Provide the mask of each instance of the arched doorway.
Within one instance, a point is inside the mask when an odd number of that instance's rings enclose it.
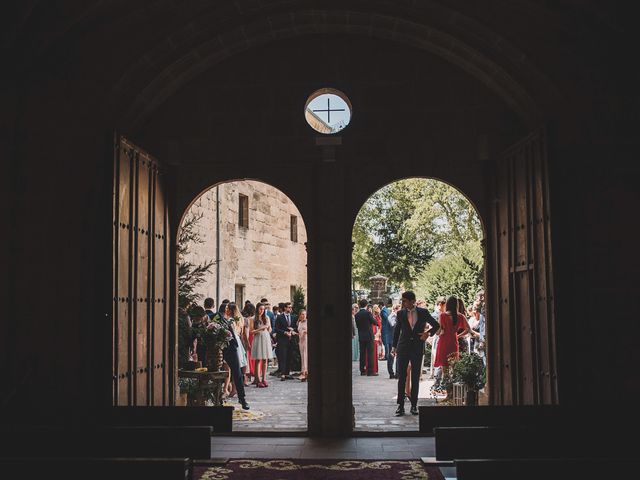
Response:
[[[176,175],[171,175],[172,225],[180,223],[175,212],[182,212],[197,194],[212,183],[206,179],[263,178],[295,198],[308,223],[310,317],[322,326],[323,335],[314,335],[310,345],[315,357],[309,368],[313,379],[309,401],[309,432],[342,435],[352,432],[351,369],[343,369],[351,355],[350,320],[351,230],[357,211],[375,187],[385,185],[390,175],[397,175],[391,158],[408,158],[416,152],[424,152],[424,160],[402,163],[400,175],[409,170],[425,177],[435,170],[444,180],[454,182],[471,195],[487,224],[487,263],[490,267],[488,289],[501,288],[500,303],[491,306],[491,311],[501,311],[500,336],[509,338],[495,347],[501,350],[497,365],[502,383],[491,381],[492,386],[499,385],[504,393],[491,396],[499,403],[526,403],[520,385],[522,358],[514,343],[529,342],[529,369],[541,362],[550,366],[544,370],[554,376],[553,349],[537,349],[551,344],[544,335],[553,335],[553,319],[550,305],[547,326],[535,326],[539,340],[523,336],[518,320],[512,321],[513,280],[525,276],[514,270],[511,245],[518,234],[518,248],[529,248],[522,240],[530,237],[526,217],[515,227],[513,212],[535,213],[535,219],[548,218],[548,204],[538,208],[526,203],[534,197],[513,195],[515,178],[542,199],[547,185],[543,137],[527,138],[515,148],[519,154],[503,157],[501,151],[523,133],[525,127],[515,126],[507,107],[464,75],[425,55],[425,62],[412,61],[419,52],[405,51],[407,62],[399,62],[398,67],[421,64],[420,75],[408,71],[400,76],[396,69],[385,70],[387,89],[380,90],[391,113],[397,110],[392,96],[408,90],[397,86],[395,77],[414,83],[415,91],[430,96],[421,100],[430,104],[442,100],[441,111],[450,113],[458,126],[477,116],[473,123],[484,126],[481,132],[474,129],[450,128],[433,118],[422,119],[421,103],[408,102],[412,112],[394,116],[398,121],[391,130],[373,121],[380,96],[362,97],[358,103],[358,120],[342,133],[345,145],[314,141],[307,123],[294,124],[291,137],[262,136],[261,124],[241,121],[245,118],[255,118],[255,106],[249,102],[237,82],[255,82],[245,76],[211,90],[212,83],[221,81],[216,69],[202,75],[186,90],[166,101],[140,137],[172,165]],[[294,104],[289,83],[265,75],[260,80],[261,89],[290,108],[272,110],[271,126],[289,125],[286,119],[301,111],[308,93],[318,87],[303,81],[296,90],[301,103]],[[261,61],[271,50],[264,48],[229,61],[226,67],[231,74],[251,59]],[[217,126],[215,137],[200,132],[194,141],[186,134],[212,122]],[[543,277],[550,278],[548,266],[540,254],[526,265],[540,266]],[[271,60],[284,64],[296,56],[296,52],[280,52]],[[195,115],[192,106],[201,104],[203,90],[208,92],[209,104]],[[474,108],[475,97],[487,99],[489,113]],[[223,103],[239,121],[231,123],[220,110]],[[548,232],[549,221],[535,224],[536,232]],[[377,45],[397,54],[404,51],[375,40]],[[350,68],[352,76],[359,65],[336,64],[333,68]],[[447,98],[468,104],[467,109],[456,108]],[[427,89],[417,86],[428,80],[440,80]],[[506,126],[517,133],[506,137],[501,133]],[[354,48],[354,58],[361,58],[365,49]],[[449,86],[454,96],[437,95]],[[309,39],[309,43],[327,43],[327,39]],[[169,143],[162,132],[173,132]],[[438,77],[429,74],[437,69],[443,73]],[[258,138],[260,142],[246,142],[247,138]]]
[[[484,303],[476,302],[478,292],[485,289],[485,265],[482,247],[485,236],[484,224],[477,209],[463,193],[445,182],[428,178],[408,178],[387,184],[371,195],[360,209],[353,226],[352,283],[352,297],[355,303],[367,298],[377,325],[373,325],[374,341],[374,369],[377,374],[373,379],[362,373],[362,362],[366,362],[366,352],[359,349],[367,343],[357,341],[359,334],[368,335],[362,325],[356,325],[352,359],[353,399],[356,431],[400,431],[417,430],[418,422],[415,416],[393,417],[398,394],[397,366],[390,352],[397,313],[400,309],[401,291],[410,290],[416,292],[418,306],[426,309],[435,319],[439,319],[441,299],[453,295],[462,300],[462,311],[477,330],[460,341],[460,351],[484,357],[484,348],[477,349],[481,326],[471,309],[484,312]],[[456,404],[453,398],[445,398],[438,386],[445,383],[441,368],[434,368],[435,336],[425,343],[424,361],[421,367],[419,405]],[[488,402],[487,396],[482,389],[483,404]],[[482,325],[483,341],[485,332]]]
[[[302,321],[302,311],[306,309],[307,278],[306,227],[300,212],[292,201],[281,190],[261,181],[244,179],[222,182],[208,188],[195,197],[183,214],[178,231],[178,316],[179,330],[192,305],[200,305],[212,298],[215,312],[223,302],[229,301],[238,307],[236,330],[240,341],[239,355],[245,382],[244,389],[250,409],[245,411],[239,407],[236,391],[225,392],[224,404],[234,406],[233,430],[252,432],[279,431],[307,431],[307,405],[306,360],[301,359],[306,347],[306,318]],[[291,304],[291,327],[293,332],[289,347],[285,349],[277,316],[286,313],[275,310],[287,303]],[[268,341],[268,352],[264,351],[266,341],[256,334],[255,310],[263,308],[267,317],[264,335]],[[185,364],[193,348],[181,341],[178,335],[178,368]],[[191,380],[178,378],[179,389],[189,393]],[[251,352],[257,353],[265,362],[256,364]],[[282,397],[287,399],[286,409],[282,408]],[[231,382],[228,388],[235,390]]]

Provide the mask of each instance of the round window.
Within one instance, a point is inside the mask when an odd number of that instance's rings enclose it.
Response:
[[[338,132],[343,129],[349,124],[352,113],[351,103],[344,93],[334,89],[328,88],[323,88],[313,93],[308,99],[305,106],[305,118],[308,124],[315,130],[323,134],[332,134]]]

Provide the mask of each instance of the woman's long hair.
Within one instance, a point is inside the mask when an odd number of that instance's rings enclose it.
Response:
[[[458,298],[458,307],[457,305],[458,313],[459,313],[466,317],[466,308],[464,303],[462,299]]]
[[[266,306],[262,303],[258,303],[256,306],[255,316],[254,323],[254,329],[256,329],[260,327],[260,326],[267,325],[267,322],[269,322],[269,319],[266,314]],[[262,313],[259,316],[260,308],[261,307],[263,307]]]
[[[458,315],[458,299],[454,296],[450,296],[447,300],[445,309],[452,317],[454,327],[457,323],[458,319],[457,313]]]
[[[239,316],[239,313],[237,305],[233,302],[230,302],[228,305],[230,312],[231,319]]]
[[[246,304],[241,313],[242,316],[246,318],[246,317],[250,317],[254,315],[256,310],[255,306],[251,303],[250,302]]]

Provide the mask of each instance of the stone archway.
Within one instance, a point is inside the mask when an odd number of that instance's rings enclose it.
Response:
[[[188,266],[210,266],[194,287],[198,304],[205,298],[213,298],[217,307],[225,299],[235,303],[241,311],[248,301],[255,307],[266,297],[271,306],[290,301],[296,306],[295,315],[299,313],[297,309],[306,307],[307,281],[307,255],[306,251],[307,231],[302,215],[292,200],[279,189],[263,181],[242,179],[219,182],[199,192],[183,212],[179,227],[189,224],[198,239],[178,249],[179,272],[184,272]],[[246,432],[307,431],[307,384],[298,380],[301,367],[299,340],[295,339],[295,347],[289,350],[289,363],[293,379],[282,383],[280,376],[272,376],[276,371],[275,361],[277,349],[273,350],[274,358],[268,362],[267,388],[259,388],[251,382],[255,379],[254,364],[250,354],[253,338],[253,326],[248,319],[244,329],[246,341],[242,358],[247,360],[245,370],[249,376],[245,391],[250,410],[244,411],[234,405],[238,396],[231,396],[225,400],[225,404],[234,406],[233,430]],[[189,278],[183,274],[178,278],[179,308],[185,307],[183,283]],[[283,399],[287,399],[287,409],[282,409]],[[271,321],[270,327],[277,328]]]
[[[486,265],[483,247],[486,236],[486,224],[477,208],[461,190],[438,179],[419,177],[409,177],[389,182],[371,194],[359,211],[353,227],[352,283],[365,288],[370,281],[370,290],[358,290],[359,298],[367,298],[374,306],[379,303],[385,305],[385,310],[378,320],[384,325],[373,329],[380,332],[380,341],[375,342],[380,357],[386,358],[377,362],[378,377],[368,378],[359,374],[358,361],[354,353],[352,367],[354,421],[355,431],[418,431],[418,418],[411,415],[399,418],[393,416],[398,391],[397,366],[388,352],[392,343],[395,312],[400,308],[399,297],[402,290],[416,291],[419,306],[434,314],[438,297],[454,295],[471,307],[478,291],[486,286]],[[419,405],[426,406],[452,402],[441,394],[436,395],[431,388],[434,383],[432,350],[430,341],[425,345],[424,372],[420,377]],[[474,351],[484,357],[484,351],[475,350],[475,343],[466,338],[463,348]],[[386,284],[390,280],[391,285],[381,291],[380,283]],[[391,314],[393,321],[385,324],[385,317]],[[483,389],[483,403],[487,403],[487,396]],[[452,270],[457,272],[457,276],[447,273]],[[354,352],[359,348],[354,342]]]

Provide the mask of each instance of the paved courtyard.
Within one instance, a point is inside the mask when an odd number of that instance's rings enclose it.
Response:
[[[269,388],[247,387],[247,400],[251,408],[248,412],[241,410],[235,398],[228,399],[225,403],[235,406],[233,427],[234,431],[249,432],[278,432],[307,431],[307,383],[301,382],[297,379],[282,381],[274,377],[268,377]],[[379,377],[360,376],[358,362],[353,362],[352,367],[353,391],[353,403],[355,411],[355,430],[362,432],[409,432],[418,430],[418,416],[408,414],[410,403],[406,403],[407,416],[395,417],[397,390],[397,380],[391,380],[381,369]],[[420,386],[419,405],[435,405],[435,400],[428,394],[433,381],[425,374]]]

